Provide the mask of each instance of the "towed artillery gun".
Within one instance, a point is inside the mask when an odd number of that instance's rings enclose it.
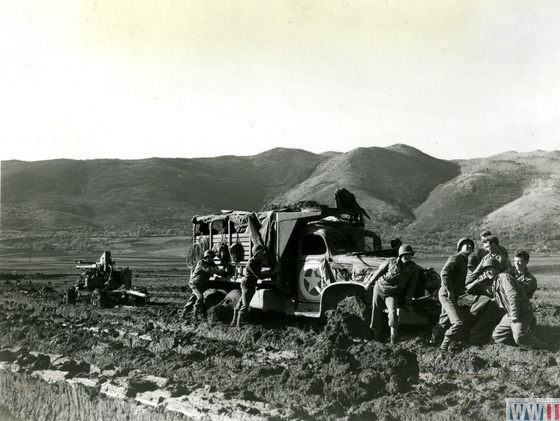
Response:
[[[112,260],[110,251],[105,251],[97,262],[93,262],[78,260],[75,268],[83,270],[72,288],[68,289],[65,294],[65,303],[72,304],[79,300],[90,301],[94,306],[101,307],[106,307],[112,304],[120,304],[141,305],[149,302],[149,292],[144,288],[132,288],[132,272],[128,267],[124,269],[117,268],[114,260]]]

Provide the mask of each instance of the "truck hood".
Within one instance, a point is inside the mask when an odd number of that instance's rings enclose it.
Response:
[[[361,255],[354,255],[350,254],[348,255],[337,255],[333,256],[329,263],[333,271],[343,270],[351,276],[350,280],[358,282],[363,282],[365,277],[376,270],[382,264],[387,260],[385,258],[373,257],[360,254]]]

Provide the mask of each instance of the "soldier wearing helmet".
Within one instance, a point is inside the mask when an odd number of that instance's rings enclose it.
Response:
[[[215,253],[211,250],[206,250],[204,253],[203,258],[198,261],[191,273],[189,284],[192,290],[192,294],[183,309],[183,317],[193,308],[193,319],[197,320],[206,314],[206,308],[203,294],[208,289],[210,277],[215,274],[219,275],[223,275],[228,272],[224,269],[220,269],[214,262]]]
[[[252,256],[247,263],[245,269],[245,275],[241,281],[241,296],[234,309],[233,319],[229,325],[239,327],[245,324],[250,303],[256,291],[256,287],[259,279],[269,278],[273,274],[277,272],[275,270],[269,271],[262,271],[262,265],[267,263],[266,254],[266,249],[261,244],[255,244],[252,249]]]
[[[489,258],[484,261],[483,267],[485,275],[493,282],[492,286],[494,298],[497,305],[506,313],[495,328],[492,334],[493,339],[496,343],[507,344],[512,338],[518,346],[536,349],[548,349],[548,344],[533,335],[529,331],[534,321],[534,316],[533,307],[526,295],[523,289],[514,276],[504,272],[500,272],[500,263],[497,259]]]
[[[472,345],[482,345],[489,342],[493,331],[504,315],[504,311],[498,307],[493,298],[492,283],[492,279],[487,276],[484,268],[490,260],[495,262],[500,271],[502,266],[500,261],[489,256],[486,256],[476,269],[467,276],[466,285],[466,290],[472,301],[469,310],[472,317],[471,323],[472,327],[470,331],[469,340]]]
[[[390,340],[392,344],[398,343],[398,306],[404,295],[404,301],[407,311],[412,309],[411,305],[419,271],[418,267],[412,260],[414,253],[412,246],[408,244],[402,244],[399,249],[397,258],[390,258],[383,264],[366,281],[365,288],[369,289],[374,283],[375,285],[373,292],[371,327],[375,340],[379,340],[381,331],[382,312],[386,307],[388,311],[388,322],[391,332]]]
[[[502,318],[503,312],[492,300],[491,281],[484,273],[484,264],[489,259],[496,260],[499,264],[499,272],[511,271],[511,264],[507,255],[507,251],[500,246],[498,238],[491,235],[489,231],[485,231],[481,236],[486,251],[477,267],[473,271],[469,273],[466,279],[466,289],[469,294],[476,297],[470,308],[470,312],[473,317],[474,325],[470,332],[470,342],[477,345],[487,343],[490,339],[492,331]]]
[[[439,292],[439,298],[442,308],[439,320],[432,330],[432,338],[430,343],[438,343],[443,333],[443,341],[440,347],[443,350],[448,350],[451,343],[462,340],[465,333],[465,324],[463,315],[459,311],[458,299],[465,291],[465,280],[467,275],[468,257],[474,250],[474,242],[468,238],[461,238],[457,244],[457,252],[449,257],[441,272],[442,283]]]

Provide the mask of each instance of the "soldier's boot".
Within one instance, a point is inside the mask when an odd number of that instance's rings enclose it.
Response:
[[[193,320],[196,321],[200,320],[201,316],[200,311],[200,309],[196,307],[193,309],[192,316]]]
[[[440,350],[444,351],[448,351],[451,343],[450,339],[446,336],[445,336],[441,345],[440,346]]]
[[[246,324],[246,314],[244,313],[240,313],[239,311],[236,326],[239,327],[240,327]]]
[[[541,339],[535,337],[535,342],[533,346],[534,349],[540,350],[544,350],[553,351],[553,347],[551,344],[541,340]]]
[[[230,321],[230,326],[234,327],[237,326],[238,320],[238,310],[234,310],[233,313],[233,318],[231,322]]]
[[[183,308],[181,314],[181,318],[186,318],[188,314],[192,309],[193,308],[193,304],[186,304]]]
[[[531,320],[530,326],[528,331],[529,333],[533,333],[535,329],[537,322],[536,317],[533,317],[532,322]]]
[[[395,327],[391,327],[390,330],[390,343],[393,344],[393,345],[398,343],[399,342],[398,335],[398,329]]]
[[[429,341],[430,344],[434,345],[438,344],[441,340],[442,339],[438,338],[438,335],[434,333],[433,332]]]

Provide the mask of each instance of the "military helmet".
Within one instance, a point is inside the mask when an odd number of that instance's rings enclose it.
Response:
[[[501,266],[501,265],[500,261],[494,258],[490,257],[483,259],[483,269],[485,269],[488,267],[493,267],[499,270],[500,270]]]
[[[209,257],[215,258],[215,254],[213,250],[206,250],[204,253],[204,258]]]
[[[468,257],[468,267],[475,267],[479,265],[480,261],[480,260],[477,254],[473,253]]]
[[[470,242],[471,245],[474,251],[474,243],[471,239],[464,237],[459,240],[457,244],[457,251],[460,252],[461,250],[462,244],[465,242]]]
[[[409,254],[414,255],[414,252],[412,246],[408,244],[404,244],[402,245],[401,245],[398,252],[398,256],[400,257],[405,254]]]

